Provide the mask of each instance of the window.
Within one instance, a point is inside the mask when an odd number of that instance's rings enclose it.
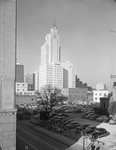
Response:
[[[107,96],[105,92],[104,95],[105,96]]]
[[[102,96],[102,93],[99,93],[99,96]]]
[[[97,98],[94,99],[97,100]]]

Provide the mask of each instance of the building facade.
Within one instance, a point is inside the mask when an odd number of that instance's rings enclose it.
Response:
[[[17,111],[15,108],[15,83],[15,74],[16,54],[16,0],[0,0],[0,149],[3,150],[16,150],[16,115]]]
[[[70,102],[75,101],[83,101],[87,100],[87,88],[63,88],[61,91],[64,97],[68,97],[68,99]]]
[[[20,93],[28,91],[28,84],[27,83],[17,82],[16,83],[16,95],[18,93],[22,94]]]
[[[20,95],[16,95],[16,103],[19,104],[23,104],[36,103],[36,96],[34,95],[24,95],[26,94],[22,95],[18,96]]]
[[[40,72],[37,71],[33,72],[33,89],[34,91],[38,91],[39,89],[39,73]]]
[[[96,88],[97,89],[93,90],[93,102],[98,103],[100,103],[100,98],[107,97],[108,97],[109,93],[109,92],[106,85],[102,82],[96,85]]]
[[[44,65],[40,66],[40,73],[41,73],[39,77],[39,84],[40,88],[48,84],[49,86],[49,84],[53,86],[54,87],[62,88],[63,86],[63,69],[61,65],[59,64],[51,64],[47,65]]]
[[[33,84],[33,75],[27,74],[25,77],[25,82],[29,84]]]
[[[113,88],[114,84],[116,81],[116,75],[110,75],[110,91],[113,92]]]
[[[28,85],[28,91],[33,91],[34,90],[33,87],[33,75],[27,74],[25,77],[24,83],[25,81]]]
[[[107,90],[94,90],[93,93],[93,102],[100,103],[100,98],[107,97],[108,97],[109,91]]]
[[[65,62],[66,63],[61,62],[61,53],[60,36],[58,34],[58,29],[55,24],[55,19],[53,25],[51,28],[51,33],[46,35],[45,39],[45,43],[41,48],[41,64],[39,68],[39,90],[44,86],[48,84],[50,84],[54,87],[61,88],[65,87],[66,88],[71,87],[69,88],[74,88],[75,86],[75,79],[76,71],[73,67],[73,64]]]
[[[97,91],[102,90],[107,90],[107,86],[102,82],[96,85],[96,90],[99,90]]]
[[[67,70],[67,75],[66,72],[62,72],[65,74],[63,78],[64,83],[63,81],[64,88],[63,86],[64,89],[67,83],[68,83],[67,87],[70,88],[75,88],[76,86],[75,82],[76,84],[76,77],[75,79],[76,75],[76,70],[73,66],[73,64],[68,61],[64,62],[61,62],[61,64],[63,68],[63,69]]]
[[[17,63],[16,66],[16,82],[24,82],[24,65],[22,65],[19,63]]]
[[[63,86],[63,69],[60,63],[61,59],[61,51],[60,40],[60,36],[58,34],[58,29],[55,24],[55,19],[53,25],[51,28],[51,33],[46,35],[45,39],[45,43],[41,48],[41,64],[39,68],[39,74],[40,72],[39,81],[39,89],[44,86],[48,84],[51,84],[53,87],[56,86],[59,88],[62,88]]]
[[[92,91],[92,87],[87,85],[87,83],[83,83],[80,79],[80,78],[77,77],[77,74],[76,77],[76,88],[88,88],[88,91]]]

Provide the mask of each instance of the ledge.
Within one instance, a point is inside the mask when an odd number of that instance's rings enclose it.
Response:
[[[0,110],[0,115],[16,115],[17,113],[17,109],[3,109],[5,110]]]

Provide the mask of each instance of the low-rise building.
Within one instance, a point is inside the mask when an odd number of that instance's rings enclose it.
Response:
[[[100,103],[100,98],[107,97],[109,93],[109,91],[107,90],[94,90],[93,93],[93,102]]]
[[[102,81],[100,84],[99,82],[96,86],[96,90],[100,91],[101,90],[107,90],[107,88],[106,83],[105,85]]]
[[[16,95],[35,95],[35,91],[28,91],[28,84],[26,83],[16,82]]]
[[[23,104],[36,103],[36,96],[34,95],[16,95],[16,104]]]
[[[19,92],[24,92],[28,90],[28,84],[23,82],[16,82],[16,93]]]
[[[61,91],[63,96],[68,98],[69,101],[81,100],[82,101],[87,100],[87,88],[63,88]]]

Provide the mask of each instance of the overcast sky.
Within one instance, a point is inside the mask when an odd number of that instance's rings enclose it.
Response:
[[[53,23],[53,19],[55,15],[56,25],[58,29],[61,41],[62,53],[62,61],[69,61],[73,63],[77,71],[77,75],[81,80],[89,85],[95,87],[96,83],[103,82],[109,85],[110,81],[110,74],[116,74],[116,33],[110,31],[116,31],[116,2],[113,0],[17,0],[17,27],[18,31],[17,36],[17,52],[18,62],[24,65],[25,69],[25,74],[29,73],[31,74],[35,71],[39,71],[40,60],[41,48],[45,41],[45,36],[50,33],[51,26]]]

